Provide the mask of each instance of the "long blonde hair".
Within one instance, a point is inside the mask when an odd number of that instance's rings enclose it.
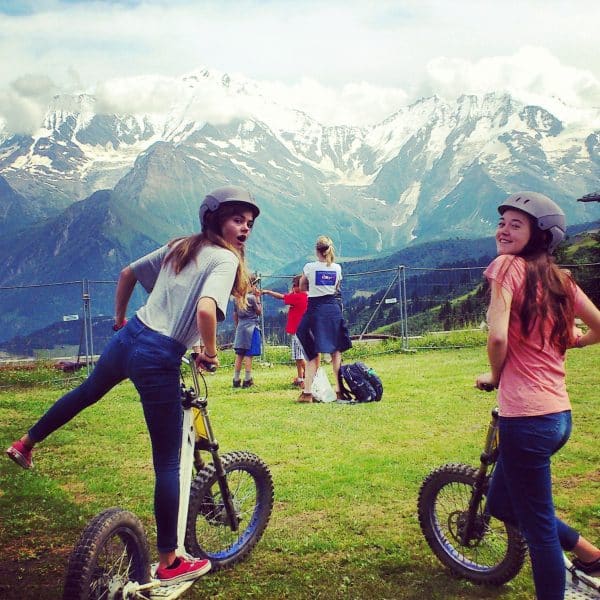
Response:
[[[329,237],[322,235],[317,238],[315,246],[316,250],[319,254],[325,258],[326,263],[329,267],[335,260],[335,251],[334,247],[333,242]]]
[[[222,226],[232,216],[240,213],[240,209],[244,207],[243,203],[230,202],[221,205],[216,211],[207,213],[204,219],[204,232],[189,236],[176,238],[168,242],[170,250],[163,261],[163,265],[170,264],[176,275],[194,258],[203,246],[211,244],[224,248],[232,252],[238,257],[239,261],[233,286],[231,293],[240,307],[247,307],[246,295],[250,286],[250,277],[246,265],[244,251],[238,249],[227,242],[222,236]]]

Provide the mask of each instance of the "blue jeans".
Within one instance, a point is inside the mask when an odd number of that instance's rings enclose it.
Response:
[[[179,378],[181,359],[186,349],[184,345],[145,326],[138,318],[134,317],[111,340],[100,357],[92,373],[80,386],[61,397],[28,432],[32,440],[38,442],[69,421],[84,409],[98,401],[117,384],[127,378],[131,379],[139,393],[151,442],[155,475],[154,508],[157,527],[157,545],[159,552],[169,552],[177,548],[177,520],[179,504],[179,463],[182,428],[182,411]]]
[[[532,417],[499,417],[500,454],[489,488],[487,510],[495,517],[519,528],[528,544],[536,592],[538,600],[562,600],[564,596],[565,572],[562,549],[572,550],[579,538],[578,533],[555,516],[552,496],[551,473],[551,456],[567,442],[571,432],[571,411]]]

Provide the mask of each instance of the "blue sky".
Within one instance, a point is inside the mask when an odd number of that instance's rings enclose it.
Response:
[[[524,98],[554,96],[573,106],[600,107],[600,53],[598,49],[599,0],[503,0],[404,0],[391,1],[291,0],[183,0],[155,1],[0,0],[0,53],[3,62],[0,72],[0,114],[6,121],[19,111],[44,103],[53,93],[85,91],[93,93],[98,86],[110,87],[110,80],[152,75],[175,78],[204,66],[271,84],[270,90],[284,101],[292,99],[322,121],[361,124],[377,121],[417,98],[435,93],[450,99],[462,93],[482,93],[492,90],[508,91]]]

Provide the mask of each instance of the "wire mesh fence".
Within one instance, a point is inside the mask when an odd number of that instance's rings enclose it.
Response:
[[[422,268],[400,265],[394,268],[370,271],[357,271],[344,264],[344,277],[341,289],[342,311],[354,340],[395,340],[394,348],[413,350],[429,346],[431,335],[441,335],[459,330],[477,330],[484,329],[487,295],[482,266],[442,268]],[[0,343],[0,360],[7,361],[41,359],[63,360],[89,369],[112,335],[114,294],[116,281],[81,280],[29,285],[0,287],[0,303],[2,307]],[[287,309],[282,300],[263,295],[263,310],[261,326],[266,349],[288,347],[290,339],[285,331]],[[584,290],[596,303],[600,303],[600,262],[566,266]],[[292,275],[259,275],[259,289],[269,289],[283,293],[290,291]],[[219,344],[223,349],[231,345],[235,332],[230,305],[227,318],[219,327]],[[145,301],[145,294],[137,288],[129,304],[128,314],[132,315]],[[369,352],[374,352],[376,347],[371,344]]]

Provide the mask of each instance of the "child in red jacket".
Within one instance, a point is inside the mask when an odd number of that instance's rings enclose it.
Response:
[[[291,346],[292,358],[295,362],[297,370],[297,377],[293,380],[293,385],[303,388],[306,362],[303,349],[295,334],[298,326],[306,310],[307,306],[308,296],[306,292],[301,291],[299,286],[300,276],[295,276],[292,280],[291,293],[284,294],[263,288],[262,293],[281,300],[290,307],[287,317],[286,331],[291,337]]]

